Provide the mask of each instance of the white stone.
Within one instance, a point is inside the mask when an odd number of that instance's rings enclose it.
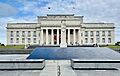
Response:
[[[65,15],[52,15],[42,16],[38,16],[38,22],[36,23],[8,23],[7,26],[7,45],[40,45],[60,45],[61,47],[69,45],[74,45],[78,44],[83,45],[91,45],[96,44],[96,43],[100,45],[114,45],[115,43],[115,34],[114,23],[83,23],[83,16],[76,16],[73,14],[69,14]],[[98,36],[96,36],[96,31],[99,31],[100,35]],[[58,28],[61,31],[66,32],[59,34],[59,33]],[[90,32],[93,31],[94,35],[92,36],[90,36]],[[102,31],[105,31],[105,36],[102,36]],[[111,31],[111,36],[108,36],[108,31]],[[26,32],[25,33],[25,36],[22,36],[22,31]],[[85,31],[89,32],[88,33],[88,36],[85,36]],[[100,40],[100,41],[101,42],[97,43],[97,38],[101,39]],[[19,36],[16,36],[16,32],[19,31]],[[28,31],[32,32],[31,33],[30,36],[28,36]],[[34,35],[33,31],[36,31],[36,36],[32,36]],[[86,44],[85,39],[86,37],[88,40],[88,42]],[[111,42],[109,44],[108,40],[110,38],[111,38]],[[91,38],[93,38],[93,43],[90,42]],[[103,38],[105,38],[105,43],[103,42],[102,41]],[[12,35],[14,36],[11,36],[11,31],[13,31]],[[36,42],[34,42],[34,40],[36,37]],[[72,29],[68,31],[65,31],[69,29]],[[30,42],[28,42],[28,39],[30,39]],[[25,42],[21,42],[23,41],[24,38]],[[49,30],[47,33],[46,30]],[[73,30],[75,29],[76,31]],[[56,37],[56,41],[55,39]],[[61,37],[61,41],[60,39]],[[17,40],[18,39],[20,40]]]

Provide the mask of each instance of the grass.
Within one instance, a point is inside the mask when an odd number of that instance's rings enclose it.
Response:
[[[9,49],[9,48],[12,49],[24,49],[24,46],[12,46],[6,45],[8,46],[0,46],[0,48]]]
[[[115,49],[113,48],[120,48],[120,46],[108,45],[110,46],[104,46],[106,47]]]
[[[24,49],[24,46],[20,45],[22,46],[12,46],[9,45],[5,46],[0,46],[0,48],[6,49],[10,49],[8,48],[13,49]],[[102,47],[114,48],[112,49],[116,48],[120,48],[120,46],[109,45],[107,46],[100,46]]]

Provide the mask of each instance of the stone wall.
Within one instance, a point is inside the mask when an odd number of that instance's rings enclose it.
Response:
[[[0,49],[0,54],[30,54],[31,53],[33,49]]]

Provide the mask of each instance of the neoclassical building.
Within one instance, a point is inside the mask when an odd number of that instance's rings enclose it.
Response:
[[[49,14],[46,16],[38,16],[38,22],[36,23],[8,23],[7,26],[7,45],[42,45],[42,46],[59,45],[62,47],[66,47],[68,45],[91,45],[96,44],[96,43],[100,45],[104,45],[108,44],[109,45],[114,45],[114,23],[84,23],[83,20],[83,16],[76,16],[73,14],[53,14]]]

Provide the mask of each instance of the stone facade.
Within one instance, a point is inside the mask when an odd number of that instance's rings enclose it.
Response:
[[[106,44],[110,45],[114,45],[114,23],[84,23],[83,20],[83,16],[75,16],[74,14],[58,15],[54,15],[50,14],[52,15],[42,16],[38,16],[38,23],[8,23],[7,26],[7,45],[29,45],[27,44],[34,45],[43,45],[41,46],[48,45],[59,45],[63,46],[72,45],[92,45],[98,43],[96,44],[102,45],[106,45]]]

